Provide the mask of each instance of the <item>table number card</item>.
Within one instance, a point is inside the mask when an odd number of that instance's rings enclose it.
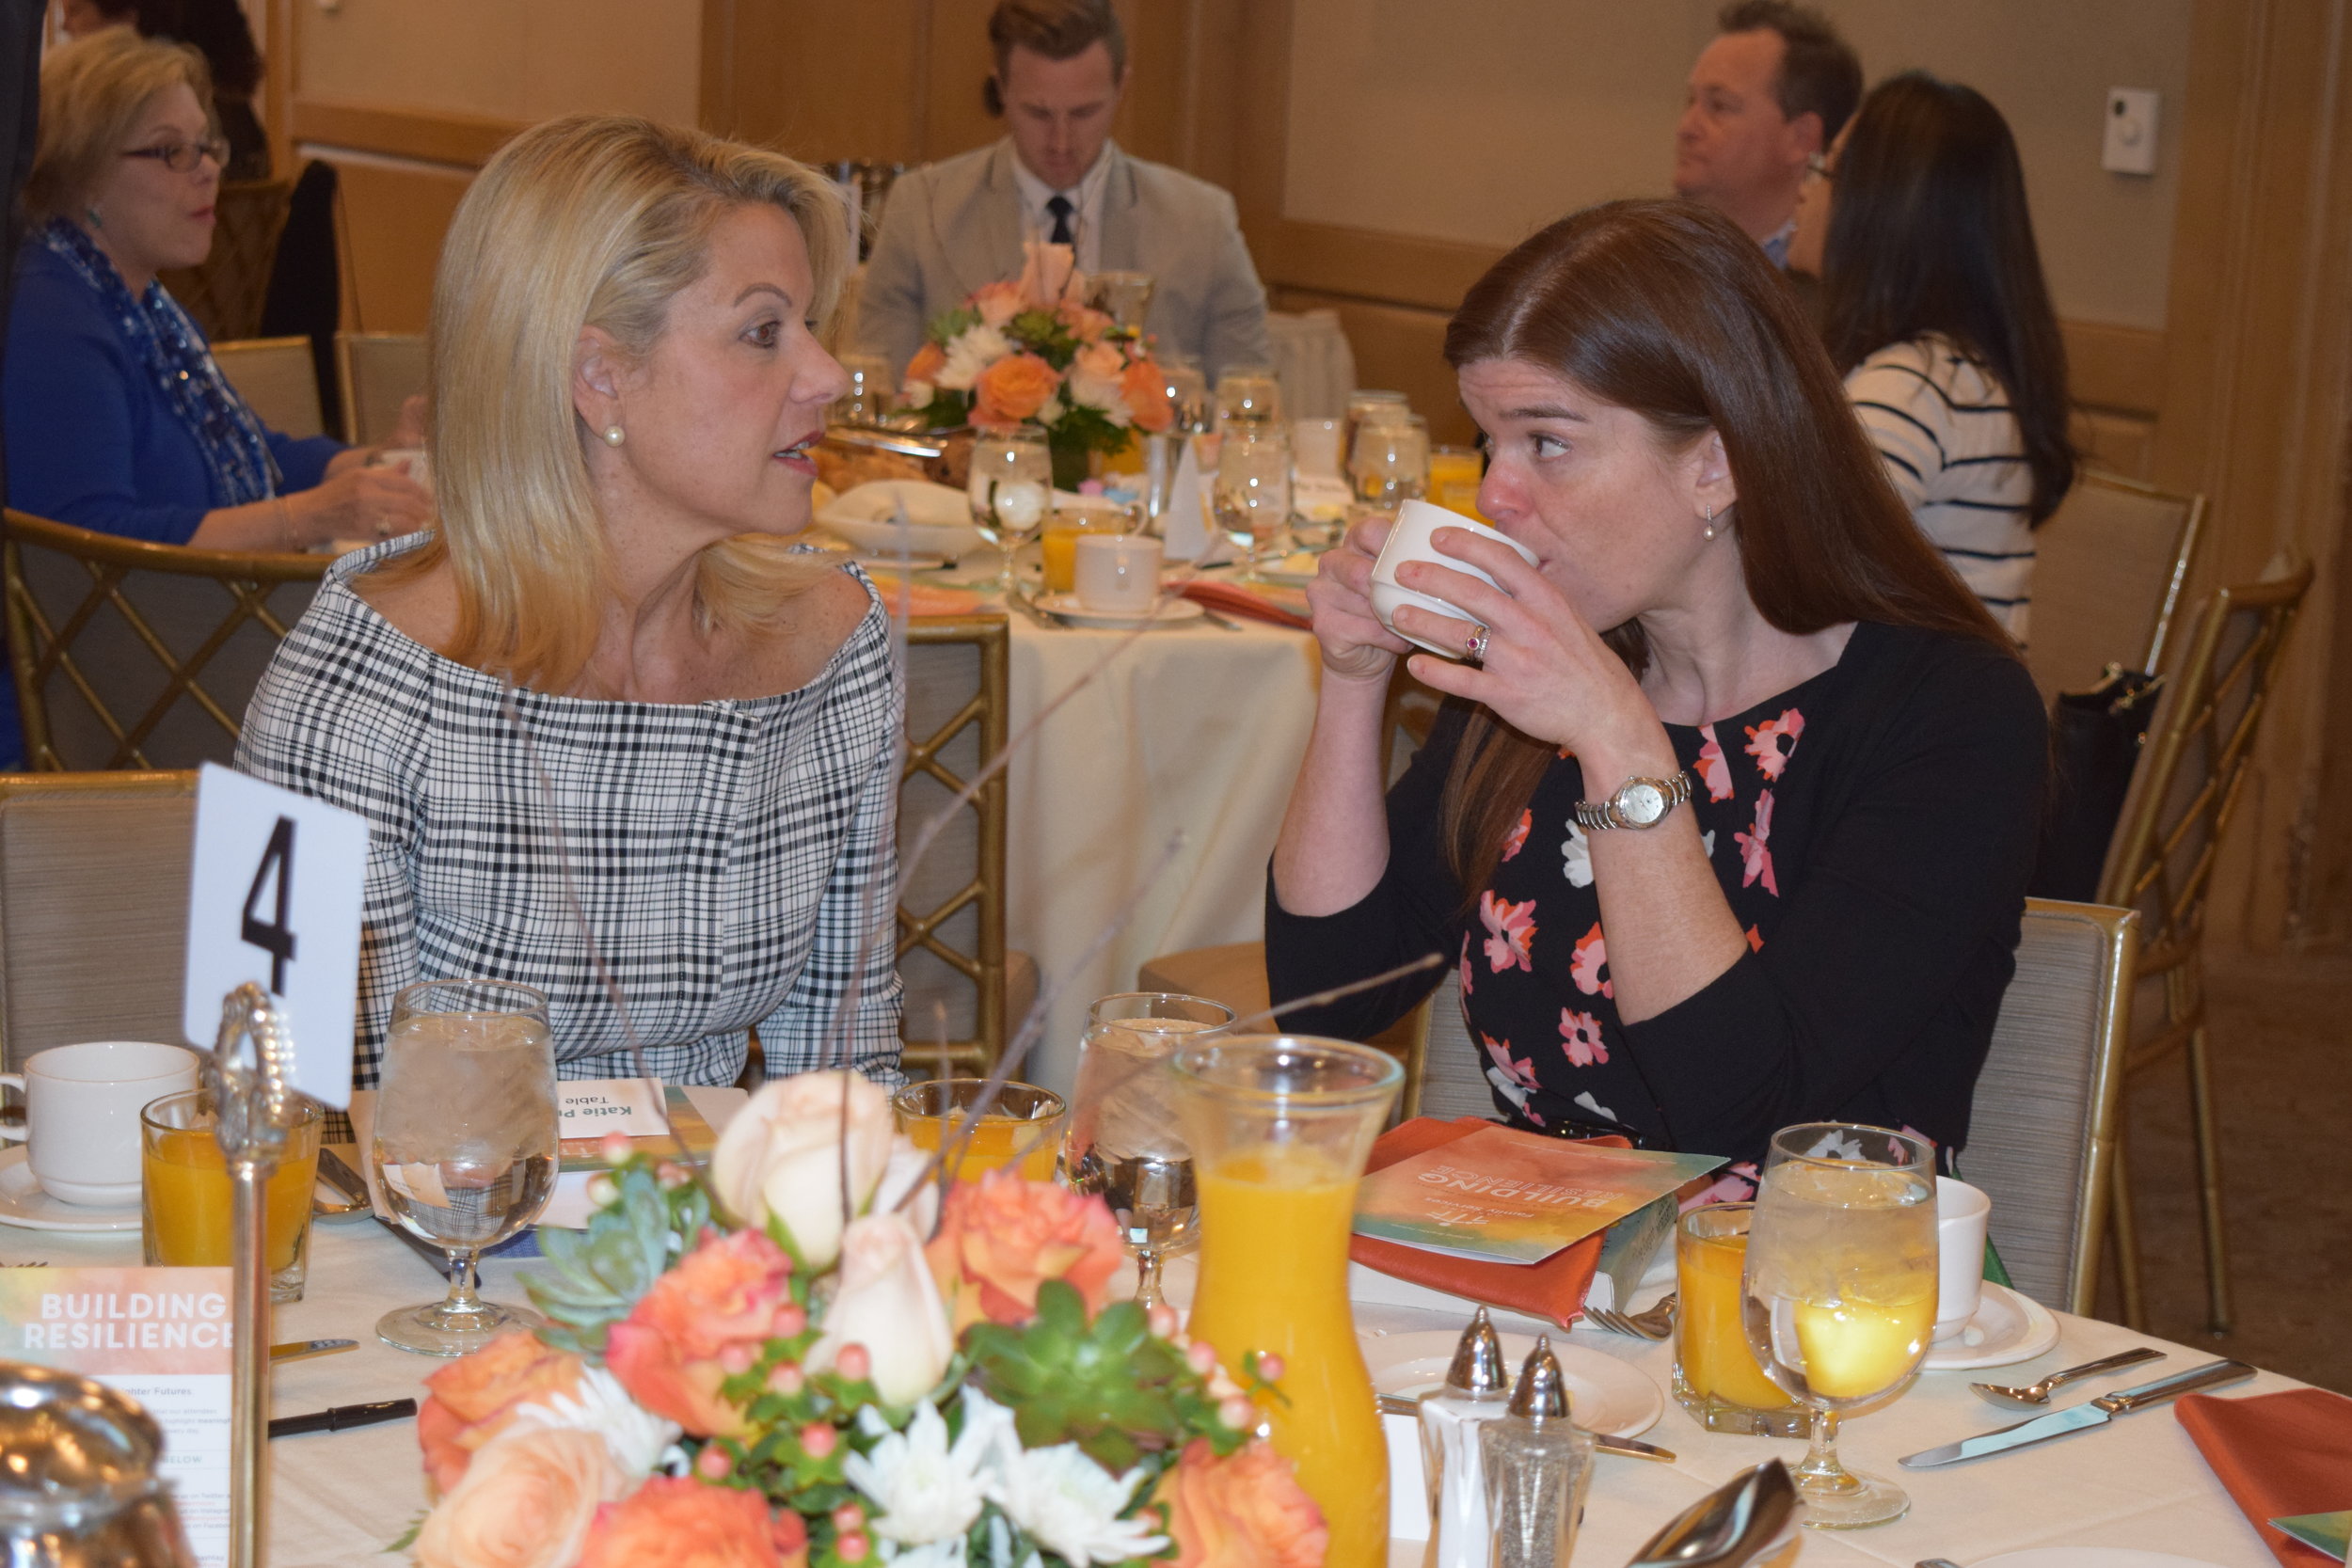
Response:
[[[0,1270],[0,1357],[72,1371],[106,1385],[140,1402],[161,1426],[166,1439],[158,1471],[168,1481],[190,1544],[203,1568],[220,1568],[228,1555],[232,1397],[231,1271],[226,1267],[135,1268],[28,1266]]]

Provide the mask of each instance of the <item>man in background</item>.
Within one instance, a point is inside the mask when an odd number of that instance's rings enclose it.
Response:
[[[1109,136],[1126,77],[1126,38],[1107,0],[999,0],[988,23],[996,68],[986,85],[989,108],[1007,121],[1007,137],[899,178],[889,194],[864,282],[858,342],[904,371],[930,322],[982,286],[1020,275],[1025,239],[1072,245],[1079,271],[1143,271],[1155,280],[1146,325],[1163,351],[1195,359],[1212,379],[1227,365],[1270,362],[1263,295],[1227,192],[1178,170],[1126,155]]]
[[[1825,152],[1859,103],[1864,80],[1857,55],[1821,13],[1782,0],[1732,0],[1718,15],[1719,33],[1699,57],[1689,77],[1686,107],[1677,127],[1673,182],[1677,195],[1724,213],[1761,244],[1775,265],[1785,266],[1800,190],[1810,162]]]

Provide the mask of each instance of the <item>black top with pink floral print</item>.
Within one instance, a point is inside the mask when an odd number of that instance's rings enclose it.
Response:
[[[1911,629],[1862,624],[1834,668],[1735,717],[1667,732],[1694,785],[1690,811],[1750,951],[1709,985],[1666,1012],[1630,1026],[1617,1019],[1585,833],[1572,822],[1575,802],[1616,788],[1617,779],[1588,791],[1576,760],[1565,757],[1542,778],[1487,884],[1468,897],[1449,869],[1440,841],[1438,802],[1470,711],[1453,703],[1388,801],[1391,856],[1380,884],[1357,906],[1324,918],[1284,912],[1269,878],[1266,956],[1273,995],[1284,999],[1336,986],[1438,949],[1456,959],[1465,1015],[1499,1108],[1513,1123],[1574,1135],[1616,1131],[1642,1144],[1756,1161],[1777,1128],[1808,1119],[1849,1119],[1919,1131],[1949,1149],[1965,1143],[1973,1087],[2012,967],[2048,766],[2044,712],[2022,665],[1987,644]],[[1287,1028],[1362,1038],[1394,1022],[1432,989],[1422,977],[1286,1018]]]

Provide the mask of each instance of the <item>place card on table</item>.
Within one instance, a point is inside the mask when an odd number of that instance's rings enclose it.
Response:
[[[160,1424],[165,1441],[159,1464],[193,1550],[203,1568],[218,1568],[227,1561],[232,1407],[232,1272],[228,1267],[25,1267],[0,1270],[0,1357],[71,1371],[102,1383],[138,1401]]]

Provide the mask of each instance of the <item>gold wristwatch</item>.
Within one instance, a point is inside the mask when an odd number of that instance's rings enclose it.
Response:
[[[1664,819],[1674,807],[1690,800],[1692,792],[1689,772],[1683,769],[1665,779],[1637,776],[1629,779],[1604,801],[1578,801],[1572,813],[1577,825],[1589,831],[1620,828],[1650,829]]]

